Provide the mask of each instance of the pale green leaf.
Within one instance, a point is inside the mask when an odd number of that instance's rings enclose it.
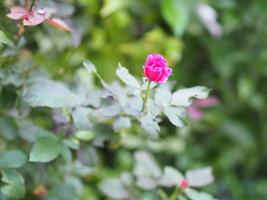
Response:
[[[0,168],[18,168],[22,166],[26,163],[27,159],[26,155],[21,151],[19,150],[11,150],[9,151],[5,151],[0,153]]]
[[[175,168],[168,166],[167,166],[164,168],[163,175],[159,180],[159,184],[163,186],[168,187],[177,186],[184,177],[181,172],[180,172]]]
[[[171,99],[172,95],[169,89],[165,87],[159,87],[161,88],[157,88],[155,92],[155,101],[157,105],[164,108],[165,107],[166,107],[170,106],[171,102]]]
[[[6,117],[0,117],[0,135],[4,137],[5,139],[10,140],[14,140],[16,138],[17,134],[17,127],[15,122],[12,118]]]
[[[58,82],[50,80],[42,79],[43,80],[36,81],[28,88],[26,90],[24,94],[24,100],[32,106],[34,107],[39,106],[45,106],[54,108],[69,107],[74,107],[76,104],[76,95],[72,92],[64,85]]]
[[[30,155],[30,159],[28,159],[32,162],[49,162],[53,160],[58,157],[58,156],[61,152],[61,145],[56,139],[49,137],[41,137],[35,142],[31,150]]]
[[[89,120],[89,118],[88,116],[91,111],[92,113],[92,110],[90,108],[78,107],[73,111],[72,115],[75,126],[80,130],[87,130],[91,129],[93,125],[92,124]]]
[[[192,170],[188,170],[186,173],[186,177],[189,182],[189,185],[193,187],[202,187],[211,184],[214,180],[213,174],[212,172],[212,168],[210,167],[206,167],[204,168]]]
[[[95,135],[94,132],[90,131],[78,131],[75,135],[76,138],[82,141],[89,141],[93,139]]]
[[[134,174],[139,177],[144,177],[159,178],[161,175],[161,170],[158,164],[152,155],[147,152],[143,151],[139,151],[135,152],[134,156],[136,163],[135,169],[134,170]]]
[[[160,3],[161,13],[167,24],[172,28],[173,32],[177,35],[182,35],[184,32],[187,25],[189,21],[190,13],[191,0],[161,0]]]
[[[142,88],[141,87],[141,86],[134,76],[133,76],[129,73],[128,69],[124,67],[119,64],[119,66],[116,71],[117,76],[126,84],[133,88],[138,89]]]
[[[147,114],[149,115],[142,116],[139,120],[141,124],[141,126],[149,135],[150,139],[156,139],[158,137],[158,133],[160,129],[159,125],[158,124],[154,119],[152,115],[151,117],[151,114]]]
[[[86,69],[89,73],[96,72],[96,67],[95,66],[91,61],[87,60],[83,62],[83,64]]]
[[[6,36],[4,32],[0,30],[0,45],[3,44],[9,45],[10,46],[14,46],[14,43]]]
[[[6,170],[2,170],[2,179],[1,179],[5,184],[2,188],[1,186],[1,191],[5,196],[16,199],[23,198],[25,194],[25,183],[23,178],[16,170],[8,169],[4,169]]]
[[[109,178],[101,182],[98,186],[101,192],[107,196],[108,197],[114,199],[129,199],[130,195],[129,193],[122,183],[120,179],[113,178]]]
[[[97,110],[99,114],[103,116],[104,117],[113,117],[119,114],[122,110],[119,104],[115,104],[113,105],[104,107]]]
[[[131,123],[130,118],[126,117],[118,117],[120,118],[116,119],[113,125],[113,129],[116,131],[117,131],[124,128],[129,128],[131,127]]]
[[[178,127],[183,127],[187,124],[185,122],[186,114],[186,110],[184,108],[180,107],[167,107],[166,109],[165,107],[163,111],[164,113],[172,124]]]
[[[210,194],[203,192],[199,192],[190,188],[186,188],[188,189],[185,189],[185,192],[187,196],[188,196],[190,200],[215,200]]]
[[[101,16],[105,17],[121,9],[126,6],[129,2],[129,0],[128,1],[122,0],[105,0],[104,2],[104,6],[102,8],[100,12]]]
[[[177,106],[186,107],[192,104],[193,99],[203,99],[207,98],[210,91],[211,90],[207,88],[202,86],[195,86],[197,87],[188,88],[177,90],[177,91],[173,93],[172,97],[171,104]]]

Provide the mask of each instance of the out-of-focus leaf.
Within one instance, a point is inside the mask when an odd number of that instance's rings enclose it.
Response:
[[[61,145],[56,139],[49,137],[41,137],[36,141],[32,147],[30,154],[30,158],[29,161],[34,162],[49,162],[53,160],[58,157],[58,156],[61,152]]]
[[[137,89],[141,89],[139,88],[141,87],[139,83],[134,76],[133,76],[129,73],[128,69],[124,67],[119,64],[119,66],[116,71],[117,76],[126,84],[133,88]]]
[[[142,189],[147,190],[153,190],[157,187],[157,183],[155,179],[151,178],[143,177],[138,177],[136,183],[137,186]]]
[[[136,153],[135,151],[134,157],[136,161],[136,166],[134,172],[136,176],[141,177],[148,177],[159,178],[161,175],[161,170],[159,166],[152,155],[144,151],[137,151]]]
[[[95,135],[92,131],[78,131],[75,135],[76,138],[83,141],[89,141],[93,139]]]
[[[165,108],[163,112],[164,112],[164,113],[172,124],[178,127],[184,127],[186,123],[185,122],[186,114],[186,110],[184,108],[180,107],[169,107]]]
[[[4,32],[0,30],[0,45],[3,44],[9,45],[10,46],[14,46],[14,43],[6,36]]]
[[[210,167],[205,167],[207,168],[203,168],[194,170],[188,170],[186,173],[186,177],[189,182],[189,185],[193,187],[200,187],[205,186],[211,184],[214,180],[214,178],[212,172],[212,168]]]
[[[89,73],[96,72],[96,67],[95,66],[91,61],[87,60],[83,62],[83,64],[86,69]]]
[[[121,105],[115,104],[110,106],[109,106],[98,109],[98,113],[104,117],[113,117],[119,114],[122,110],[120,106]]]
[[[152,115],[150,114],[146,114],[148,115],[143,116],[139,119],[141,124],[141,126],[149,135],[150,139],[156,139],[158,136],[158,132],[160,129],[160,128],[157,122],[154,120]]]
[[[45,106],[54,108],[69,107],[73,107],[75,106],[77,102],[76,95],[61,83],[55,81],[42,79],[43,80],[36,81],[28,88],[26,90],[24,94],[24,100],[32,106],[34,107],[41,106]]]
[[[115,199],[129,199],[130,195],[129,193],[123,185],[120,179],[112,178],[104,180],[98,185],[98,186],[102,193],[103,193],[110,198]]]
[[[190,105],[195,98],[198,99],[203,99],[207,98],[210,91],[211,90],[207,88],[202,86],[198,86],[190,88],[189,88],[177,90],[177,91],[173,93],[172,97],[171,104],[177,106],[186,107]]]
[[[23,198],[25,194],[25,185],[23,177],[15,170],[9,169],[4,169],[6,170],[2,170],[2,178],[1,180],[7,185],[5,185],[1,188],[1,192],[8,197],[13,198],[20,199],[18,198]]]
[[[162,177],[159,179],[158,183],[163,186],[168,187],[177,186],[184,177],[181,172],[180,172],[175,168],[168,166],[167,165],[164,169]]]
[[[128,1],[122,0],[105,0],[104,3],[104,5],[100,12],[100,14],[104,17],[105,17],[119,10],[128,4]]]
[[[88,116],[91,111],[92,113],[92,110],[88,108],[80,107],[76,107],[72,114],[72,115],[74,123],[79,130],[87,130],[91,129],[93,125],[92,124],[89,120],[89,118]]]
[[[14,140],[16,138],[17,132],[17,124],[16,126],[15,122],[12,118],[6,117],[0,117],[0,135],[4,137],[5,139],[10,140]]]
[[[67,145],[63,144],[62,143],[61,150],[61,154],[62,156],[66,162],[71,162],[72,158],[72,156],[71,151]]]
[[[170,106],[171,102],[171,99],[172,95],[169,89],[167,88],[160,87],[162,88],[157,88],[155,92],[155,100],[156,104],[164,108],[165,107],[166,107]]]
[[[177,35],[182,35],[184,32],[189,20],[190,12],[191,1],[189,0],[183,1],[185,0],[162,0],[164,1],[160,1],[161,14],[169,26],[172,28],[173,32]]]
[[[130,118],[126,117],[118,117],[120,118],[116,119],[113,125],[113,129],[116,131],[117,131],[124,128],[129,128],[131,127],[131,123]]]
[[[188,189],[185,189],[185,192],[187,196],[188,196],[190,200],[215,200],[210,194],[203,192],[199,192],[190,188],[186,188]]]
[[[0,168],[18,168],[22,166],[26,163],[27,159],[26,155],[21,151],[19,150],[11,150],[9,151],[1,152],[0,155]]]

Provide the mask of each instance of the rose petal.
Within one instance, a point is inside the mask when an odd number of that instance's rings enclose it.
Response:
[[[11,11],[8,15],[7,13],[7,18],[8,16],[11,20],[12,19],[16,20],[21,19],[29,14],[29,12],[24,8],[19,6],[15,6],[11,8],[10,11]]]

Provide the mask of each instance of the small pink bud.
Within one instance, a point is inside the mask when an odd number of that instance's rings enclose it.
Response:
[[[188,188],[189,185],[188,180],[184,179],[182,179],[179,184],[179,186],[181,189],[185,189]]]
[[[146,62],[144,66],[144,74],[149,80],[159,84],[161,84],[165,83],[168,79],[172,72],[172,70],[168,65],[168,64],[166,60],[162,55],[158,54],[152,54],[147,56]]]

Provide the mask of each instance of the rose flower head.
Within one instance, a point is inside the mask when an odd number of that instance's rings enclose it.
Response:
[[[144,66],[144,75],[145,75],[147,79],[156,83],[161,84],[166,83],[166,82],[171,74],[172,73],[172,69],[168,66],[168,62],[166,60],[162,55],[158,54],[151,54],[147,56],[146,62]]]

